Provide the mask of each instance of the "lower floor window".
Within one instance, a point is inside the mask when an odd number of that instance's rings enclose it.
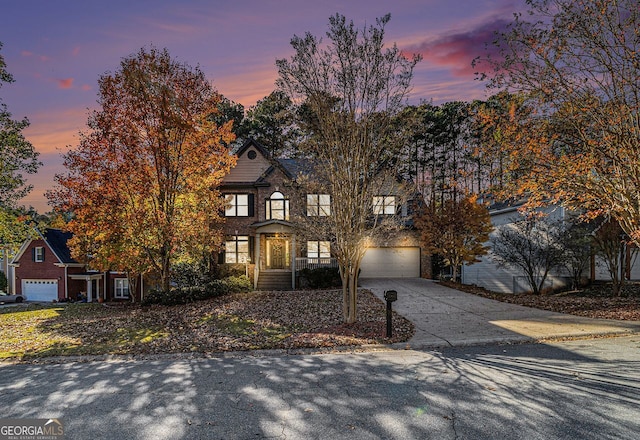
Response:
[[[225,246],[225,263],[244,263],[249,261],[249,236],[231,236],[229,240],[226,241]]]
[[[331,255],[330,254],[330,241],[307,241],[307,257],[311,263],[321,263],[323,259],[329,259]]]
[[[114,280],[114,298],[129,298],[129,282],[127,278],[120,278]]]

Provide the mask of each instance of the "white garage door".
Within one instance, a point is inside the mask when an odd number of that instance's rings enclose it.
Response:
[[[58,299],[58,280],[35,279],[33,280],[22,280],[22,291],[28,301],[45,301],[50,302]]]
[[[420,277],[420,249],[417,247],[408,247],[404,248],[368,248],[361,263],[361,267],[360,278],[391,278],[414,277]]]

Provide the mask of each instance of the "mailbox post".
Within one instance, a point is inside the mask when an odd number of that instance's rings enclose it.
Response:
[[[397,300],[397,291],[393,290],[389,290],[384,292],[384,298],[386,301],[386,334],[387,338],[392,338],[392,303]]]

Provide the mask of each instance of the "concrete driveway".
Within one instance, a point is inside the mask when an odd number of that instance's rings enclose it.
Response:
[[[535,309],[488,299],[446,287],[430,280],[416,278],[382,279],[360,279],[360,286],[370,290],[382,300],[385,290],[397,290],[399,299],[393,303],[393,309],[414,323],[416,330],[414,337],[404,345],[414,349],[472,345],[495,343],[509,343],[561,338],[578,338],[608,335],[627,335],[640,333],[640,321],[619,321],[587,318]]]

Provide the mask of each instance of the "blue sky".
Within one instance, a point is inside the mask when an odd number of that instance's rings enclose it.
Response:
[[[0,87],[0,97],[15,119],[27,116],[32,124],[24,133],[39,152],[44,165],[36,176],[28,177],[35,190],[21,203],[34,206],[41,212],[49,211],[43,192],[52,187],[54,174],[64,172],[61,155],[78,143],[78,132],[85,129],[89,109],[95,108],[97,97],[97,82],[101,74],[118,70],[120,60],[151,44],[159,48],[167,48],[173,57],[194,66],[199,65],[221,94],[248,107],[272,92],[277,73],[274,60],[292,55],[289,41],[293,35],[302,35],[308,31],[317,36],[324,36],[329,16],[339,12],[360,26],[375,23],[376,18],[390,13],[392,18],[387,27],[386,39],[408,53],[421,53],[424,58],[416,69],[411,100],[414,104],[423,101],[443,102],[486,98],[484,84],[475,80],[470,63],[475,56],[480,55],[496,30],[502,29],[513,17],[513,13],[524,10],[524,0],[399,0],[303,1],[237,0],[233,1],[205,0],[113,0],[109,1],[79,0],[22,0],[4,4],[0,18],[0,52],[16,82]]]

